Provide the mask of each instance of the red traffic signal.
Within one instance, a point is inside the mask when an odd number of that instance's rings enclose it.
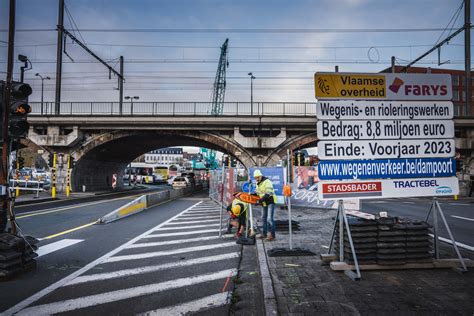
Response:
[[[31,108],[28,104],[28,97],[32,92],[31,86],[25,83],[13,82],[11,90],[10,106],[9,125],[9,135],[13,138],[24,138],[28,135],[29,125],[27,121],[27,115],[31,112]]]

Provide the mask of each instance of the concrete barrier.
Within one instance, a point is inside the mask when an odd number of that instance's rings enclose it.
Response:
[[[171,200],[171,195],[170,191],[160,191],[162,192],[158,192],[146,195],[147,203],[147,208],[158,204],[164,201]]]
[[[100,218],[99,217],[98,223],[102,224],[106,224],[137,213],[142,211],[147,208],[147,200],[146,195],[142,195],[134,200],[111,212]]]
[[[156,192],[144,195],[143,195],[132,201],[113,211],[98,219],[97,223],[102,224],[106,224],[126,217],[140,212],[156,205],[162,202],[174,200],[184,196],[191,193],[201,191],[203,187],[202,183],[194,186],[166,191]]]

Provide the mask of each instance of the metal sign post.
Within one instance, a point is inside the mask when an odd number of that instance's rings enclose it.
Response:
[[[224,199],[224,192],[225,174],[225,166],[223,166],[222,171],[221,197],[221,201],[220,215],[219,220],[220,218],[219,224],[220,222],[219,232],[219,236],[221,239],[222,235],[222,221],[223,217]]]
[[[433,210],[433,234],[434,242],[433,246],[435,259],[440,259],[439,253],[438,220],[438,213],[441,218],[447,231],[458,258],[461,265],[460,271],[467,272],[467,268],[451,231],[438,201],[436,197],[433,197],[433,199],[428,213],[425,221],[428,222],[429,216]]]

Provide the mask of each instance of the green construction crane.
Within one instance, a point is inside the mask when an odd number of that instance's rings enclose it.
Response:
[[[223,114],[224,99],[225,95],[226,81],[226,70],[229,65],[227,57],[228,49],[228,40],[227,38],[221,47],[221,52],[215,79],[213,93],[212,98],[212,102],[211,115],[219,116]],[[209,151],[205,148],[201,148],[201,154],[205,163],[207,168],[212,169],[217,169],[218,167],[215,150],[209,150]],[[193,160],[193,166],[196,164]]]
[[[212,100],[211,116],[212,115],[218,116],[223,114],[223,109],[225,93],[226,83],[226,68],[230,65],[227,58],[228,48],[228,39],[226,39],[224,43],[221,47],[221,52],[217,70],[215,79]]]

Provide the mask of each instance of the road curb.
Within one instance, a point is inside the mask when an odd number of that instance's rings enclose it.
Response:
[[[256,244],[257,248],[257,252],[260,269],[261,279],[262,281],[263,295],[265,311],[265,315],[269,316],[278,315],[278,311],[275,293],[274,291],[272,279],[269,271],[266,253],[265,250],[264,245],[262,240],[257,240]]]

